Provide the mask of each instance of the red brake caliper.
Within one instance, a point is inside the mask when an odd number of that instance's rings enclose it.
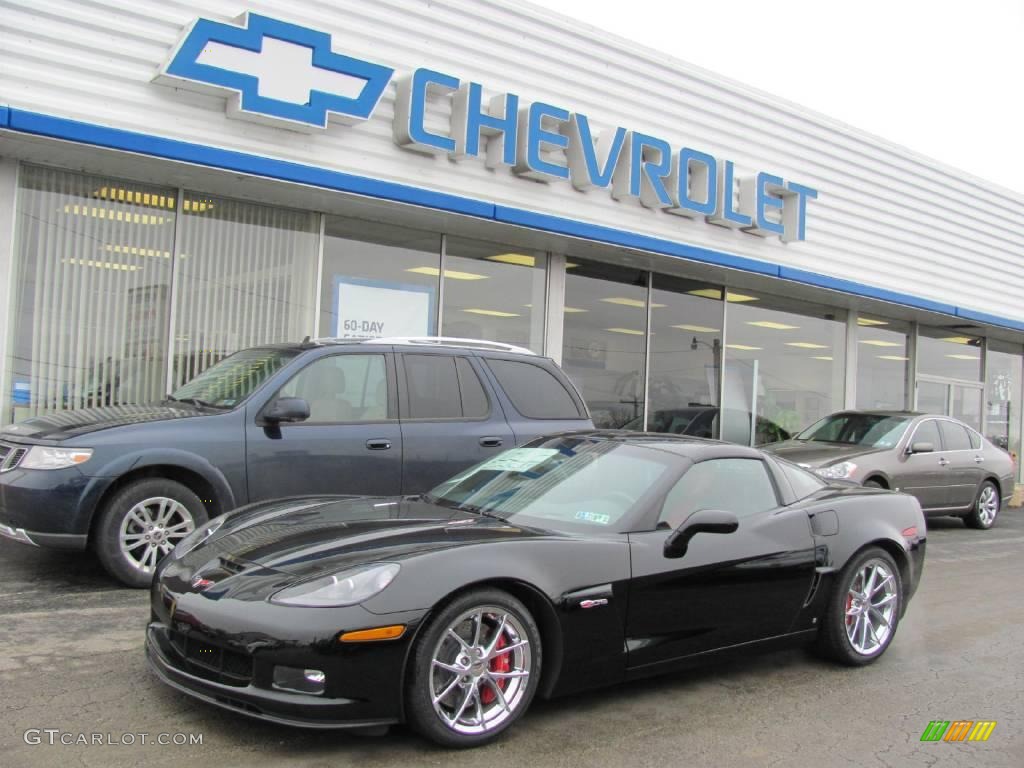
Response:
[[[506,653],[495,657],[489,664],[490,671],[495,672],[507,672],[511,671],[511,662],[510,653]],[[496,695],[493,689],[489,687],[485,687],[480,691],[481,702],[486,705],[494,701]],[[508,678],[501,678],[496,681],[499,688],[504,691],[508,683]],[[507,642],[503,633],[498,640],[496,648],[500,649],[506,646]]]
[[[853,602],[853,598],[852,594],[848,593],[846,600],[846,612],[845,621],[847,625],[851,625],[852,619],[849,614]]]

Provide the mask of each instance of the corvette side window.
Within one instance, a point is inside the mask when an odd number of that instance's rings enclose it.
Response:
[[[735,458],[709,460],[695,464],[688,470],[667,495],[659,519],[659,527],[663,523],[674,529],[693,512],[704,510],[720,510],[732,512],[741,518],[772,509],[779,505],[775,489],[764,463],[757,459]]]

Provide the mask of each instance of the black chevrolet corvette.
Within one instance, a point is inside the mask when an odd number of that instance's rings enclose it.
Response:
[[[806,644],[840,662],[858,666],[874,661],[887,649],[920,578],[925,553],[925,521],[914,497],[848,485],[831,485],[800,468],[750,448],[693,438],[593,431],[543,438],[478,464],[422,496],[387,498],[296,498],[263,503],[217,518],[189,536],[159,565],[152,588],[152,617],[147,636],[148,661],[162,681],[205,701],[266,720],[315,728],[346,727],[373,729],[400,722],[447,746],[477,746],[496,737],[524,713],[535,695],[555,696],[702,663],[714,652]]]

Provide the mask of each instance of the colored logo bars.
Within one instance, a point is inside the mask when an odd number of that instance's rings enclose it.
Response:
[[[942,741],[951,742],[978,741],[983,742],[988,740],[996,725],[996,721],[931,721],[925,729],[921,736],[920,741],[927,741],[931,742]]]

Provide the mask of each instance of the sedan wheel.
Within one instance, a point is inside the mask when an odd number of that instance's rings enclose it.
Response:
[[[985,481],[980,488],[974,505],[971,512],[964,518],[967,526],[978,529],[988,529],[993,526],[1000,511],[1001,501],[997,488],[991,481]]]
[[[414,728],[429,738],[446,746],[466,747],[480,745],[495,738],[515,721],[527,708],[535,691],[539,672],[541,648],[538,630],[527,609],[511,595],[491,590],[470,594],[452,603],[433,620],[419,641],[409,694],[409,719]]]
[[[820,628],[815,648],[820,654],[849,665],[863,665],[873,662],[883,654],[895,635],[902,609],[902,584],[899,571],[891,555],[879,548],[869,548],[853,557],[839,575]]]
[[[146,587],[151,581],[158,562],[172,551],[177,542],[207,520],[206,509],[202,502],[189,488],[175,481],[158,478],[151,478],[130,483],[114,495],[105,507],[95,532],[94,546],[106,570],[113,576],[129,586]]]

